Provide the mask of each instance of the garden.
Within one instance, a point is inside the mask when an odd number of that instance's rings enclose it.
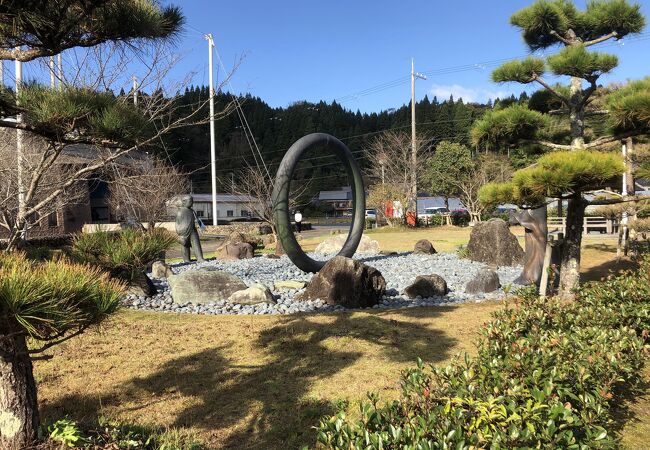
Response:
[[[211,67],[208,88],[170,82],[178,56],[169,49],[184,35],[187,18],[179,7],[148,0],[9,2],[0,6],[0,60],[13,61],[11,85],[4,85],[5,66],[0,66],[0,359],[0,448],[11,450],[105,449],[180,450],[223,449],[448,449],[563,448],[578,449],[645,448],[650,438],[650,224],[648,203],[650,171],[650,78],[602,84],[618,65],[617,56],[599,50],[645,30],[642,6],[625,0],[589,1],[582,9],[565,0],[536,0],[509,18],[531,54],[524,58],[500,60],[491,81],[526,85],[522,95],[483,104],[459,100],[418,102],[425,115],[416,116],[415,81],[427,79],[411,67],[411,134],[402,132],[409,107],[369,114],[349,111],[338,104],[296,102],[287,107],[253,111],[262,100],[234,92],[227,73],[215,91]],[[303,223],[303,210],[350,218],[349,228],[336,223]],[[221,185],[222,216],[217,203],[216,133],[219,137],[219,156],[230,181]],[[245,115],[264,122],[262,151]],[[420,190],[441,205],[427,207],[418,227]],[[208,183],[205,178],[207,147],[199,144],[209,134],[211,159]],[[215,49],[213,36],[188,27],[208,41],[211,65]],[[344,177],[327,168],[327,157],[346,168]],[[232,155],[244,161],[235,174],[227,163]],[[331,136],[349,118],[348,136]],[[434,125],[427,133],[416,133],[416,123]],[[125,74],[134,69],[147,70],[142,78]],[[345,178],[350,186],[331,191]],[[245,141],[254,157],[240,151]]]

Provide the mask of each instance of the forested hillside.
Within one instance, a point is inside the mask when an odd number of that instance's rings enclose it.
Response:
[[[370,139],[385,130],[401,129],[410,134],[410,105],[377,113],[362,113],[349,110],[337,103],[320,103],[297,102],[286,108],[273,108],[258,97],[246,96],[240,98],[243,111],[266,163],[273,174],[286,150],[300,137],[313,132],[323,132],[331,134],[345,142],[363,167],[368,164],[363,151]],[[416,105],[418,133],[425,133],[434,143],[443,140],[467,143],[470,126],[492,104],[469,104],[452,97],[443,101],[426,97]],[[210,192],[210,156],[209,125],[177,129],[168,139],[165,147],[174,162],[190,173],[194,192]],[[230,192],[231,181],[236,180],[238,171],[256,163],[238,114],[234,112],[227,117],[216,122],[217,173],[220,191]],[[344,180],[342,168],[333,158],[325,158],[309,154],[297,177],[312,179],[311,191],[340,186]],[[206,86],[188,88],[180,99],[182,105],[196,105],[208,98],[208,90]],[[218,111],[233,100],[231,94],[219,93],[214,100]],[[504,102],[518,101],[513,97]]]

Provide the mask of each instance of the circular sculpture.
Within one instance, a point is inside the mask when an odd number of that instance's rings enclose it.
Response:
[[[338,255],[350,257],[355,253],[363,233],[365,218],[365,191],[361,172],[352,154],[345,144],[333,136],[323,133],[312,133],[301,138],[292,145],[284,156],[277,173],[272,196],[274,216],[278,238],[281,243],[286,254],[297,267],[306,272],[317,272],[324,266],[325,262],[312,259],[302,250],[295,237],[291,226],[289,204],[290,183],[298,163],[305,152],[316,147],[323,146],[338,157],[344,166],[353,192],[353,215],[347,239]]]

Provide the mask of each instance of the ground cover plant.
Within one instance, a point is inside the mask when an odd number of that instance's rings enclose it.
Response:
[[[417,367],[404,372],[401,379],[402,398],[382,406],[374,394],[362,405],[360,420],[350,420],[344,411],[323,420],[319,425],[318,441],[321,448],[350,449],[406,448],[410,449],[529,448],[614,448],[618,444],[611,429],[613,425],[611,408],[619,399],[622,388],[638,383],[643,365],[649,353],[650,313],[650,263],[647,259],[638,271],[588,285],[581,289],[576,301],[568,302],[557,299],[540,299],[533,291],[523,292],[517,302],[495,313],[492,321],[482,329],[476,357],[466,357],[445,367],[426,367],[420,360]]]
[[[74,258],[80,262],[97,266],[107,271],[114,277],[130,282],[138,278],[144,271],[149,263],[159,257],[166,250],[176,243],[177,239],[171,232],[161,228],[154,228],[148,231],[144,231],[136,229],[127,229],[117,232],[100,231],[93,233],[85,233],[77,235],[73,241],[71,253]]]

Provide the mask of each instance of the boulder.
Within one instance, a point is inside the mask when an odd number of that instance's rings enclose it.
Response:
[[[347,234],[338,234],[328,238],[322,242],[316,247],[315,252],[325,254],[336,254],[341,250],[347,238]],[[379,254],[380,250],[379,243],[365,235],[363,235],[357,248],[356,253],[375,254]]]
[[[258,247],[263,245],[262,238],[260,237],[235,231],[229,234],[226,240],[225,244],[231,244],[246,243],[251,245],[254,249]]]
[[[150,297],[156,294],[157,290],[155,286],[151,280],[146,274],[142,272],[143,273],[137,273],[131,281],[127,284],[126,294],[132,294],[138,296]]]
[[[377,269],[352,259],[341,256],[336,256],[329,260],[325,265],[309,282],[306,289],[297,299],[302,300],[312,300],[319,299],[329,304],[336,305],[341,305],[347,308],[371,307],[379,303],[386,289],[385,279]]]
[[[262,245],[266,247],[271,246],[269,245],[275,244],[276,240],[274,235],[272,234],[268,234],[261,236]]]
[[[496,271],[489,269],[484,269],[479,271],[475,277],[466,284],[465,291],[468,294],[476,294],[493,292],[501,287],[499,277]]]
[[[171,268],[163,261],[158,260],[153,262],[151,270],[152,277],[158,279],[163,278],[167,278],[173,274]]]
[[[486,222],[477,223],[472,230],[467,248],[469,259],[495,266],[512,266],[521,265],[524,260],[524,252],[517,239],[510,231],[507,223],[501,219],[491,219]]]
[[[245,289],[237,291],[230,295],[227,302],[245,305],[252,305],[262,303],[270,303],[275,304],[276,302],[269,288],[262,284],[257,283]]]
[[[437,253],[431,242],[425,239],[421,239],[415,244],[413,252],[415,254],[433,254]]]
[[[281,259],[279,258],[281,257],[276,254],[266,254],[263,256],[269,259]]]
[[[448,292],[446,280],[439,275],[433,274],[431,275],[427,275],[417,276],[414,282],[405,289],[405,294],[410,298],[415,298],[419,296],[422,298],[428,298],[438,296],[445,296]]]
[[[306,283],[305,281],[293,280],[283,280],[274,282],[274,289],[279,291],[282,290],[287,290],[300,289],[305,287]]]
[[[227,243],[220,248],[218,253],[220,259],[227,260],[232,260],[249,259],[254,257],[254,247],[248,243],[240,242],[238,243]]]
[[[234,292],[246,289],[246,284],[239,278],[229,273],[211,268],[201,268],[197,270],[185,271],[174,275],[168,278],[172,297],[175,303],[183,304],[188,302],[196,304],[203,304],[223,300],[227,300]]]

